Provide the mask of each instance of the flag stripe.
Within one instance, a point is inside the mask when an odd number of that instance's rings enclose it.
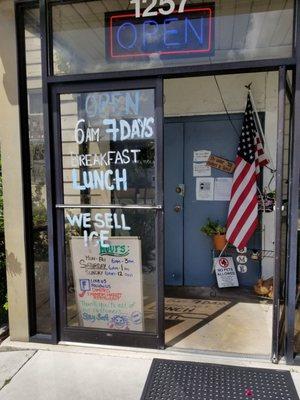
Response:
[[[252,204],[254,198],[257,203],[256,191],[256,187],[252,186],[251,190],[249,192],[243,201],[242,201],[237,209],[235,214],[231,216],[231,220],[227,230],[228,232],[228,236],[231,236],[232,233],[241,222],[245,223],[245,217],[247,217],[247,212],[249,204]]]
[[[233,190],[232,198],[231,199],[229,211],[229,216],[232,212],[232,211],[236,206],[236,205],[244,194],[245,196],[245,189],[248,187],[249,183],[252,184],[253,178],[253,172],[250,165],[248,164],[247,163],[247,167],[244,168],[245,172],[248,169],[246,177],[241,181],[240,185]]]
[[[237,238],[236,241],[237,247],[242,248],[246,247],[249,241],[256,229],[258,225],[258,218],[255,218],[252,224],[248,230],[244,235],[244,232],[242,238]],[[256,214],[258,213],[257,209],[252,212]]]
[[[251,166],[248,162],[247,164],[242,158],[239,164],[241,170],[240,173],[237,171],[234,172],[234,176],[232,188],[232,194],[234,194],[238,191],[239,187],[239,186],[243,184],[245,179],[247,179],[247,174],[249,173]]]
[[[230,235],[230,241],[231,239],[234,243],[238,237],[239,239],[241,235],[241,234],[246,231],[247,231],[249,227],[252,223],[252,214],[255,209],[257,205],[257,202],[256,193],[248,203],[246,208],[243,211],[241,216],[236,224],[234,229]],[[246,204],[245,202],[244,205]],[[249,221],[250,218],[250,223]]]
[[[234,173],[231,194],[231,198],[228,212],[226,237],[229,243],[233,244],[237,248],[245,247],[253,234],[258,224],[258,196],[257,198],[258,187],[257,183],[261,167],[266,165],[270,162],[266,157],[264,150],[262,141],[257,131],[256,125],[254,121],[253,108],[250,97],[248,94],[247,102],[236,160],[236,168]]]
[[[255,197],[257,202],[257,191],[255,181],[250,181],[246,188],[245,189],[243,194],[239,199],[232,210],[228,216],[228,218],[229,224],[237,222],[236,220],[241,217],[242,214],[247,205],[247,201],[249,201],[250,202],[253,197]]]

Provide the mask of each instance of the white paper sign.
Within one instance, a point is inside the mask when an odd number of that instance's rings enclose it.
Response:
[[[215,178],[214,196],[214,200],[217,201],[230,201],[232,184],[232,178]]]
[[[237,287],[240,285],[239,284],[234,264],[233,259],[232,257],[215,257],[214,260],[214,267],[216,275],[218,286],[219,288],[232,287]]]
[[[71,249],[72,265],[75,287],[75,292],[78,308],[80,325],[84,327],[92,327],[108,329],[142,331],[144,330],[142,271],[141,252],[141,240],[136,237],[110,237],[109,242],[110,246],[102,248],[95,241],[85,246],[83,237],[71,237]]]
[[[194,151],[194,155],[193,160],[195,162],[204,162],[208,161],[209,158],[211,154],[211,151],[205,150],[196,150],[198,151]]]
[[[208,177],[204,177],[202,178],[197,178],[196,181],[196,200],[203,201],[212,201],[214,197],[214,178]]]
[[[211,176],[211,167],[208,166],[204,163],[193,163],[193,176],[196,177],[207,176]]]

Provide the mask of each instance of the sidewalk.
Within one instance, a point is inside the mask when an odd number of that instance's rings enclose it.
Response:
[[[264,368],[287,369],[291,371],[298,393],[300,393],[300,367],[289,367],[282,364],[275,366],[266,361],[256,361],[248,359],[210,356],[176,351],[153,351],[149,350],[102,347],[86,347],[61,345],[53,346],[28,343],[11,343],[8,338],[0,347],[0,389],[0,400],[96,400],[139,400],[141,395],[153,357],[160,358],[206,362]]]

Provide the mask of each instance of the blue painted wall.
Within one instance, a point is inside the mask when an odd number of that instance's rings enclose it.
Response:
[[[217,201],[196,201],[196,179],[193,175],[193,152],[199,150],[211,150],[213,154],[234,161],[236,154],[243,118],[243,114],[235,114],[231,116],[235,130],[226,115],[216,115],[166,120],[165,125],[165,234],[165,285],[190,286],[209,286],[216,283],[215,274],[211,274],[212,266],[212,240],[199,231],[201,226],[206,223],[208,217],[219,220],[222,225],[226,223],[229,202]],[[238,273],[238,278],[241,285],[252,286],[260,276],[261,266],[259,262],[248,259],[248,272],[244,274]],[[249,244],[249,248],[260,249],[261,243],[259,230]],[[231,177],[232,175],[212,168],[212,177]],[[176,193],[176,187],[178,183],[185,183],[185,194],[184,198]],[[179,214],[174,211],[175,205],[179,205],[183,208]]]

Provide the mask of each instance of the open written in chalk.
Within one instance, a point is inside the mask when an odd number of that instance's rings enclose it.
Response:
[[[233,173],[235,169],[235,163],[220,157],[213,155],[211,155],[206,163],[209,166],[220,170],[229,173]]]

